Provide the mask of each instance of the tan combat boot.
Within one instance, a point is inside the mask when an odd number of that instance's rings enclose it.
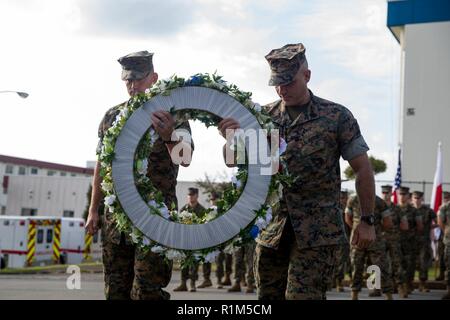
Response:
[[[385,296],[385,300],[393,300],[393,298],[392,293],[386,293]]]
[[[210,279],[208,278],[206,278],[198,287],[198,288],[202,288],[211,287],[212,285],[212,283]]]
[[[221,282],[222,285],[227,286],[231,285],[231,283],[230,274],[228,274],[225,276],[225,280]]]
[[[398,287],[398,291],[400,299],[401,298],[408,298],[408,292],[407,285],[405,284],[400,284]]]
[[[247,286],[246,293],[254,293],[254,288],[253,284],[250,284]]]
[[[441,299],[444,300],[450,300],[450,287],[447,287],[447,293],[444,295],[443,295]]]
[[[420,281],[419,286],[419,292],[427,292],[431,291],[426,287],[426,281]]]
[[[235,282],[235,283],[232,287],[228,289],[228,292],[241,292],[241,289],[240,282]]]
[[[381,291],[382,290],[376,289],[372,290],[371,290],[368,295],[370,297],[380,297],[382,296]]]
[[[352,291],[351,294],[351,300],[359,300],[358,298],[359,292],[357,291]]]
[[[190,290],[188,291],[192,292],[196,292],[196,289],[195,280],[191,280],[190,283]]]
[[[343,285],[341,280],[337,280],[336,283],[336,291],[339,292],[344,292],[344,290]]]
[[[187,291],[188,289],[186,284],[186,280],[182,280],[180,285],[173,290],[177,292]]]

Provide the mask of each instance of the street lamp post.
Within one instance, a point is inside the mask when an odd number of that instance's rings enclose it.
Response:
[[[20,97],[25,99],[26,98],[30,95],[29,94],[25,92],[14,91],[10,90],[2,90],[4,91],[0,91],[0,93],[16,93]]]

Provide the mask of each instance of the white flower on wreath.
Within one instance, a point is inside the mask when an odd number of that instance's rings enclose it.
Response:
[[[272,220],[273,218],[272,212],[272,208],[270,206],[266,211],[266,213],[265,220],[268,225]]]
[[[184,253],[177,250],[172,249],[168,249],[166,253],[166,257],[170,260],[180,260],[186,257]]]
[[[255,224],[258,228],[260,230],[264,229],[265,227],[266,229],[267,224],[266,220],[261,217],[258,217],[255,222]]]
[[[159,136],[156,131],[155,131],[153,127],[151,127],[149,131],[150,137],[150,143],[153,145],[155,143]]]
[[[218,250],[214,250],[216,251],[211,252],[206,255],[204,259],[205,259],[205,263],[206,262],[212,263],[215,262],[215,261],[217,257],[220,253],[220,251]]]
[[[140,237],[140,236],[137,229],[135,228],[133,228],[131,233],[130,236],[133,243],[139,243]]]
[[[162,217],[166,219],[169,219],[170,217],[170,212],[167,206],[164,203],[160,205],[158,209],[159,209],[160,212]]]
[[[235,185],[237,189],[240,189],[242,185],[242,183],[235,175],[233,176],[232,176],[231,180],[234,185]]]
[[[217,209],[217,208],[218,207],[214,206],[210,208],[214,210],[211,211],[206,214],[205,219],[207,221],[210,221],[216,218],[218,214]]]
[[[137,170],[140,175],[144,175],[147,174],[148,166],[148,159],[144,159],[142,160],[138,160]]]
[[[160,246],[157,245],[157,246],[152,247],[151,250],[154,253],[159,254],[165,251],[166,249],[164,247]]]
[[[151,244],[151,240],[148,238],[144,236],[142,242],[143,245],[145,246],[149,246]]]
[[[232,243],[229,244],[225,247],[223,251],[225,252],[223,253],[229,254],[233,254],[235,251],[236,250]]]
[[[111,192],[113,189],[113,184],[109,182],[103,181],[102,180],[101,186],[103,190],[107,192]]]
[[[253,109],[257,112],[261,112],[262,110],[262,108],[260,104],[258,103],[254,103],[253,105]]]
[[[116,196],[114,195],[110,195],[105,197],[104,202],[105,206],[109,207],[113,205],[116,200]]]
[[[129,110],[128,108],[125,108],[121,109],[121,110],[119,114],[119,116],[124,117],[125,117],[125,118],[129,116]]]
[[[178,214],[179,218],[183,220],[186,219],[191,219],[192,217],[192,213],[186,210],[182,211]]]
[[[197,252],[193,254],[194,258],[196,261],[200,261],[203,255],[201,254],[203,253],[199,253]]]

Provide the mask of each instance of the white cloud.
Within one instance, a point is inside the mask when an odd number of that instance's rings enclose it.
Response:
[[[0,35],[3,42],[2,51],[0,89],[13,89],[29,91],[30,96],[26,101],[13,96],[1,95],[2,121],[0,148],[0,153],[77,165],[83,165],[95,156],[97,126],[104,112],[110,107],[127,99],[126,91],[120,77],[119,57],[133,51],[148,50],[155,52],[155,66],[161,77],[167,77],[175,73],[185,77],[198,72],[218,72],[244,90],[253,92],[254,101],[263,104],[277,99],[274,89],[267,86],[270,71],[264,57],[271,49],[293,41],[305,41],[313,73],[312,86],[316,94],[348,106],[359,120],[365,136],[370,137],[381,130],[387,132],[387,124],[377,122],[380,117],[388,118],[389,98],[386,94],[393,68],[397,68],[396,44],[384,25],[385,9],[383,0],[336,2],[327,1],[303,2],[289,0],[277,1],[216,1],[196,0],[189,6],[182,5],[170,13],[172,1],[163,2],[145,1],[145,10],[134,4],[143,2],[113,2],[78,0],[16,1],[8,0],[0,2]],[[179,177],[192,177],[196,171],[199,178],[203,176],[202,168],[214,175],[223,168],[216,170],[216,160],[207,163],[199,144],[221,146],[221,138],[207,138],[203,130],[199,128],[198,144],[198,163]],[[388,154],[392,148],[373,140],[375,156]],[[305,7],[310,5],[312,10],[290,10],[295,6]],[[147,19],[157,12],[158,20]],[[165,31],[154,27],[160,22]]]

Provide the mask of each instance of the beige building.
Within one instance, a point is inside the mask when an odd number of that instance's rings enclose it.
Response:
[[[0,193],[0,214],[5,215],[40,216],[51,216],[82,217],[87,201],[86,195],[92,180],[93,168],[84,168],[54,163],[0,155],[0,181],[2,181],[2,189]]]
[[[94,162],[87,162],[88,168],[77,167],[47,162],[0,155],[0,181],[2,181],[2,192],[0,192],[0,215],[47,216],[82,217],[87,204],[87,193],[92,180]],[[194,181],[178,181],[176,191],[179,207],[180,208],[187,203],[188,187],[198,187]],[[199,190],[199,201],[204,207],[209,207],[208,195]]]
[[[432,185],[419,183],[406,183],[410,181],[423,181],[432,182],[435,173],[438,142],[442,142],[444,182],[450,182],[450,48],[450,1],[432,0],[404,0],[400,1],[388,1],[388,14],[387,25],[401,46],[401,91],[399,135],[399,141],[402,151],[402,176],[403,184],[415,190],[421,190],[425,187],[425,201],[430,201]],[[444,189],[450,190],[450,185],[444,185]]]

